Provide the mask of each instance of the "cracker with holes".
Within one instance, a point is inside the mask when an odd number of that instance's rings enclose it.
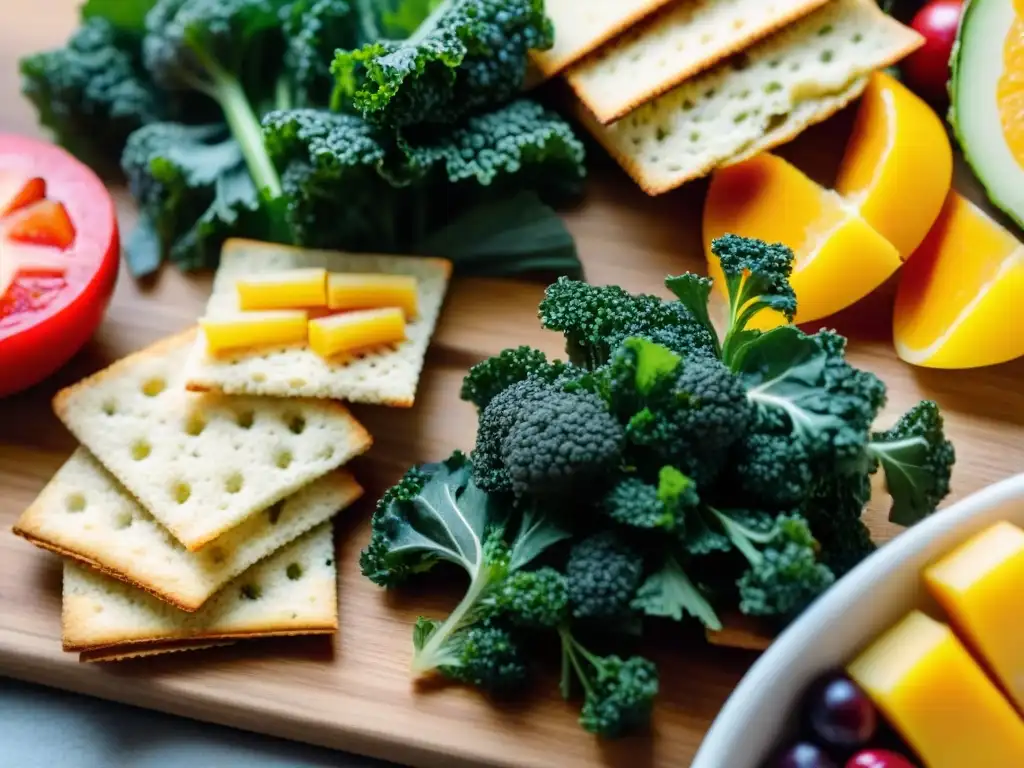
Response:
[[[545,11],[554,24],[555,36],[553,47],[546,51],[532,51],[531,56],[534,64],[544,77],[551,77],[600,46],[604,43],[669,3],[672,0],[546,0]]]
[[[182,641],[196,642],[278,636],[334,633],[338,628],[337,579],[332,530],[329,523],[320,526],[240,575],[197,612],[186,613],[136,588],[68,560],[64,564],[62,636],[64,650],[80,652],[115,647],[122,656],[132,646],[144,651],[148,645]]]
[[[88,450],[187,550],[195,552],[256,514],[368,450],[371,437],[342,404],[324,400],[235,397],[191,393],[184,389],[184,366],[197,337],[194,330],[161,341],[58,393],[53,402],[57,415]]]
[[[581,104],[579,114],[586,127],[646,192],[653,195],[669,191],[749,152],[766,150],[792,139],[807,126],[828,118],[863,91],[868,73],[898,61],[923,43],[922,37],[881,11],[873,0],[834,0],[746,51],[741,62],[725,62],[689,80],[610,125],[604,126]]]
[[[623,117],[634,109],[788,24],[822,6],[827,0],[688,0],[671,5],[571,67],[565,75],[569,84],[599,122],[606,125]]]
[[[138,659],[187,651],[204,650],[226,646],[233,645],[234,641],[180,641],[176,642],[139,645],[110,646],[92,651],[84,651],[79,654],[79,662],[111,662]]]
[[[84,448],[79,448],[56,474],[33,503],[15,523],[14,532],[41,547],[76,560],[147,591],[181,609],[194,612],[231,579],[311,529],[328,520],[361,497],[362,489],[348,470],[334,470],[262,512],[246,519],[199,552],[190,552],[167,532]]]
[[[443,302],[451,272],[451,262],[441,259],[346,254],[338,252],[310,250],[234,238],[225,243],[204,322],[215,323],[218,318],[235,318],[242,314],[239,302],[238,282],[260,274],[302,269],[324,269],[332,273],[377,273],[411,276],[417,280],[417,315],[405,324],[405,341],[357,354],[325,359],[304,343],[256,348],[228,353],[212,353],[203,333],[198,339],[187,364],[186,379],[189,390],[220,392],[235,395],[325,398],[398,407],[412,407],[425,357]]]

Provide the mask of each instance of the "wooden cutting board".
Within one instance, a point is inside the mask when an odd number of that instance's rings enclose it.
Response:
[[[646,648],[662,669],[662,689],[652,735],[602,745],[581,731],[575,721],[579,704],[560,701],[553,678],[538,681],[535,693],[515,705],[491,706],[474,692],[456,687],[417,690],[408,679],[412,622],[419,613],[440,616],[453,604],[432,589],[386,594],[359,576],[356,557],[366,539],[369,502],[347,512],[338,527],[342,628],[337,638],[264,642],[117,665],[83,665],[60,648],[60,562],[9,534],[10,526],[76,446],[53,415],[48,404],[54,391],[161,337],[193,324],[209,291],[209,277],[187,278],[170,269],[151,285],[139,286],[123,274],[105,323],[89,346],[64,370],[32,392],[0,402],[0,674],[219,723],[422,766],[674,766],[687,766],[717,711],[754,658],[749,652],[706,645],[698,632],[672,627],[661,628]],[[356,412],[375,436],[377,445],[355,468],[374,496],[413,462],[441,458],[456,447],[471,448],[475,424],[473,409],[458,400],[459,381],[468,365],[507,346],[529,342],[557,355],[561,340],[538,329],[535,315],[542,284],[462,279],[454,283],[428,361],[416,407],[409,412],[359,407]],[[890,417],[924,396],[940,401],[959,454],[951,502],[1024,468],[1024,361],[980,371],[938,372],[908,368],[895,358],[890,345],[892,285],[829,323],[851,337],[851,359],[881,375],[890,386]],[[631,290],[660,291],[664,274],[704,269],[698,237],[702,185],[657,199],[646,198],[603,158],[596,158],[586,205],[568,215],[591,281],[620,284]],[[75,0],[35,0],[31,15],[6,2],[0,10],[0,130],[36,134],[33,113],[17,94],[16,60],[23,53],[58,44],[73,28]],[[848,123],[849,114],[808,135],[786,153],[828,181]],[[881,498],[869,515],[878,538],[892,536]],[[121,206],[126,230],[133,220],[129,206]]]

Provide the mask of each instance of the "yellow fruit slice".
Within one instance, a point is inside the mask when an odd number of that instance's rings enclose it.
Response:
[[[797,322],[813,321],[839,311],[859,300],[883,283],[899,268],[901,261],[895,247],[876,231],[835,193],[819,186],[782,158],[765,153],[738,164],[719,169],[713,176],[704,209],[703,234],[710,273],[720,291],[725,289],[717,258],[710,252],[713,238],[729,233],[787,244],[796,254],[791,282],[797,297]],[[766,329],[785,322],[783,315],[765,310],[756,317],[752,326]]]
[[[894,313],[894,340],[897,353],[905,362],[932,368],[969,368],[996,364],[1024,355],[1024,246],[1010,233],[957,193],[951,192],[937,221],[925,240],[905,266],[900,281]]]
[[[852,134],[846,148],[834,189],[860,212],[861,216],[894,245],[903,259],[907,259],[920,244],[939,214],[952,182],[952,149],[943,121],[925,102],[896,80],[883,73],[874,73],[862,98]]]

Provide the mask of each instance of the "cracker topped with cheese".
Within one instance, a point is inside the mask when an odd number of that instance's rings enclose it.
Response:
[[[233,238],[225,243],[211,298],[185,372],[187,389],[238,395],[321,398],[404,407],[412,407],[426,352],[440,313],[452,269],[451,261],[435,258],[362,255],[299,248]],[[401,310],[396,318],[381,318],[378,309],[389,305]],[[349,312],[357,323],[336,320]],[[308,336],[302,332],[302,314],[307,320]],[[262,335],[273,343],[253,343]]]

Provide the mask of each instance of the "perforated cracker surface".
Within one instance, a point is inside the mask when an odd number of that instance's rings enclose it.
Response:
[[[744,52],[642,106],[612,125],[603,126],[581,106],[581,117],[591,132],[648,194],[659,194],[707,173],[716,166],[747,151],[785,124],[789,134],[795,127],[821,120],[836,110],[837,99],[870,72],[898,60],[923,42],[919,35],[882,12],[871,0],[835,0]]]
[[[184,365],[195,340],[194,330],[165,340],[127,358],[57,394],[54,403],[56,412],[78,439],[169,532],[190,551],[195,551],[261,511],[367,450],[371,437],[342,404],[322,400],[237,397],[190,393],[184,389]]]
[[[206,313],[210,316],[233,313],[239,309],[235,282],[240,275],[302,267],[323,267],[335,272],[377,272],[414,275],[418,280],[419,317],[406,325],[407,340],[401,344],[349,357],[325,360],[304,346],[268,348],[215,356],[209,353],[201,333],[189,359],[186,376],[189,389],[239,394],[322,398],[405,407],[413,405],[425,355],[441,309],[451,271],[451,263],[442,259],[346,254],[337,252],[309,250],[238,239],[226,242]]]
[[[324,524],[245,572],[195,613],[183,612],[143,591],[70,561],[65,562],[64,573],[62,623],[64,649],[79,651],[127,644],[187,640],[235,639],[266,636],[327,633],[337,630],[337,578],[331,525]]]
[[[243,571],[354,502],[363,490],[347,470],[335,470],[228,531],[200,552],[190,552],[176,540],[83,448],[79,448],[54,476],[33,504],[24,512],[15,525],[15,532],[40,546],[75,559],[118,579],[142,588],[184,610],[195,611],[219,589]]]

